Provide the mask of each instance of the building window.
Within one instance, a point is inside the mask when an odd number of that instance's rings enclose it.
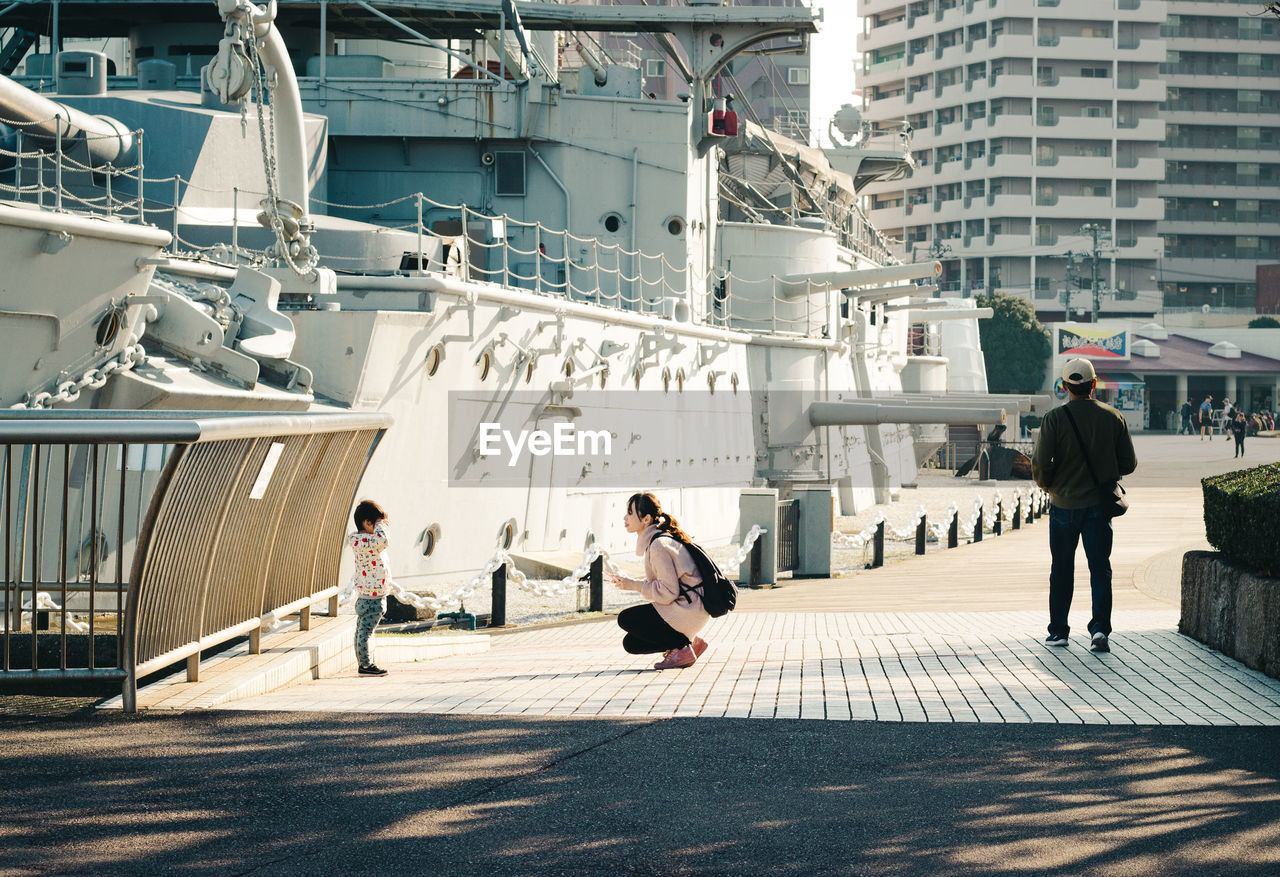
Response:
[[[1081,76],[1084,78],[1110,78],[1110,67],[1086,67],[1081,69]]]
[[[810,70],[806,67],[792,67],[787,70],[788,85],[808,85],[810,81]]]
[[[645,73],[646,77],[660,77],[665,76],[665,61],[661,59],[646,59],[645,64]]]

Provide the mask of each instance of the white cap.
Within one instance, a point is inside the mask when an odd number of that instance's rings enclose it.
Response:
[[[1085,384],[1096,379],[1096,373],[1093,365],[1088,359],[1078,358],[1067,361],[1062,372],[1062,378],[1065,383],[1072,384]]]

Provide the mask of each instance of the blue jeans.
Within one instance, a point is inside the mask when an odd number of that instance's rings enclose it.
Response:
[[[364,667],[372,665],[373,661],[370,644],[370,640],[375,628],[385,611],[385,598],[357,598],[356,603],[357,624],[355,634],[355,649],[359,666]]]
[[[1049,535],[1052,561],[1049,599],[1050,621],[1047,632],[1066,637],[1069,632],[1068,617],[1074,590],[1075,555],[1078,542],[1082,541],[1088,563],[1092,596],[1092,617],[1088,625],[1089,634],[1100,632],[1109,636],[1111,632],[1112,590],[1112,573],[1110,558],[1113,542],[1112,520],[1098,507],[1079,509],[1064,509],[1051,505]]]

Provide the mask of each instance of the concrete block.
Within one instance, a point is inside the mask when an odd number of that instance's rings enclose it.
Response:
[[[834,521],[831,486],[826,485],[794,486],[792,496],[800,502],[799,511],[800,533],[798,561],[794,576],[799,577],[809,577],[830,578],[832,562],[832,534]]]
[[[1184,555],[1179,631],[1266,675],[1280,679],[1280,579],[1261,577],[1231,565],[1216,552],[1198,551]]]
[[[767,530],[759,539],[762,551],[762,559],[760,585],[774,585],[777,580],[777,512],[778,490],[770,488],[746,488],[740,492],[740,534],[746,534],[755,524]],[[750,578],[750,554],[739,569],[739,582],[748,582]]]

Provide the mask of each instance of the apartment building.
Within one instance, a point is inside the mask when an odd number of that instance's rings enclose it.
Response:
[[[742,118],[759,122],[762,126],[803,142],[809,142],[812,121],[810,96],[811,54],[808,42],[798,36],[779,38],[765,47],[768,53],[745,54],[732,62],[717,83],[721,93],[734,96],[736,109]],[[660,99],[673,100],[689,91],[688,85],[652,35],[640,33],[581,34],[585,48],[603,53],[602,61],[640,66],[644,92]],[[727,5],[749,7],[809,7],[809,0],[731,0]],[[686,6],[685,0],[613,0],[613,5]],[[575,50],[566,53],[565,63],[575,65]]]
[[[1166,0],[858,0],[863,27],[858,39],[864,116],[877,124],[906,118],[911,124],[917,168],[909,178],[870,186],[870,219],[888,235],[901,240],[904,259],[942,258],[945,288],[965,292],[995,288],[1031,299],[1044,319],[1090,319],[1096,292],[1103,315],[1146,315],[1160,311],[1159,273],[1162,249],[1157,227],[1164,211],[1158,188],[1166,171],[1160,150],[1167,131],[1159,109],[1167,94],[1161,71],[1168,49],[1159,31],[1166,18]]]
[[[1280,262],[1280,41],[1280,20],[1260,12],[1262,4],[1249,0],[1167,0],[1168,17],[1162,29],[1169,51],[1161,72],[1169,90],[1162,112],[1169,128],[1164,146],[1165,178],[1159,189],[1166,210],[1159,228],[1165,247],[1159,274],[1166,307],[1254,311],[1256,296],[1255,273],[1258,262]]]

